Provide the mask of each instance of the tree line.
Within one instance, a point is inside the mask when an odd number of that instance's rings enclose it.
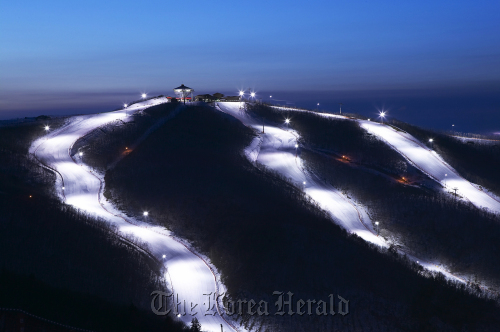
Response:
[[[242,152],[256,134],[235,119],[212,108],[196,106],[188,108],[171,121],[166,123],[112,169],[106,172],[106,196],[130,215],[140,217],[144,207],[148,207],[151,219],[168,228],[176,235],[188,240],[202,253],[206,254],[221,273],[222,279],[228,289],[227,297],[234,299],[261,299],[272,302],[274,291],[293,291],[298,298],[320,298],[332,293],[350,300],[353,306],[353,312],[346,316],[297,316],[289,317],[273,316],[257,317],[246,314],[237,319],[244,325],[261,331],[360,330],[386,330],[431,331],[471,329],[494,330],[498,323],[498,308],[494,301],[483,297],[480,290],[450,283],[441,275],[425,271],[419,266],[396,254],[393,248],[389,250],[379,249],[340,228],[301,191],[286,180],[262,166],[256,167],[247,160]],[[386,164],[387,169],[394,169],[392,165]]]

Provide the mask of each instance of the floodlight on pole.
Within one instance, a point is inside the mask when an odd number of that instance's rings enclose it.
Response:
[[[146,210],[145,212],[144,210],[143,215],[147,217],[149,214]]]
[[[125,103],[123,106],[124,108],[128,107],[128,104]]]
[[[383,111],[382,110],[379,114],[380,118],[381,116],[382,122],[382,124],[385,117],[386,113]]]
[[[377,237],[379,234],[379,222],[378,221],[376,222],[375,223],[377,231]]]
[[[166,257],[165,253],[162,257],[164,260]]]
[[[83,152],[79,152],[79,155],[80,157],[83,156]]]
[[[290,119],[286,118],[288,119],[285,119],[285,123],[288,124],[290,123]]]
[[[47,124],[44,128],[47,132],[50,128]]]
[[[251,92],[251,94],[250,94],[252,98],[255,98],[256,94],[255,92]]]
[[[141,96],[144,100],[147,96],[147,94],[146,93],[142,93]]]
[[[431,138],[430,137],[429,141],[431,144],[431,149],[433,146],[433,139]]]

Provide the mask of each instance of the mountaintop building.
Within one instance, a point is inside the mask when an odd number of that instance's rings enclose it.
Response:
[[[191,96],[190,100],[193,100],[192,95],[194,91],[194,90],[188,87],[183,84],[180,84],[182,85],[178,87],[173,89],[174,92],[184,103],[185,104],[186,99],[190,94]]]

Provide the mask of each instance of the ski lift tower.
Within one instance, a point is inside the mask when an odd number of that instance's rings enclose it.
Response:
[[[185,104],[186,97],[188,97],[191,93],[191,100],[193,100],[193,94],[194,90],[182,84],[182,85],[174,89],[173,90],[176,95],[183,100],[184,104]]]

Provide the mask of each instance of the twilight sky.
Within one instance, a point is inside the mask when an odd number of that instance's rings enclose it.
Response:
[[[141,91],[156,94],[172,94],[172,88],[184,82],[198,93],[212,93],[217,91],[234,95],[239,88],[254,88],[264,100],[271,94],[302,106],[316,107],[316,101],[333,110],[337,102],[344,102],[362,113],[370,112],[378,107],[410,110],[410,117],[425,111],[424,100],[439,99],[444,115],[456,108],[457,99],[464,98],[465,112],[500,114],[500,0],[373,1],[251,1],[131,1],[125,0],[91,1],[3,1],[0,5],[0,119],[44,113],[53,114],[99,111],[115,108],[124,102],[136,99]]]

